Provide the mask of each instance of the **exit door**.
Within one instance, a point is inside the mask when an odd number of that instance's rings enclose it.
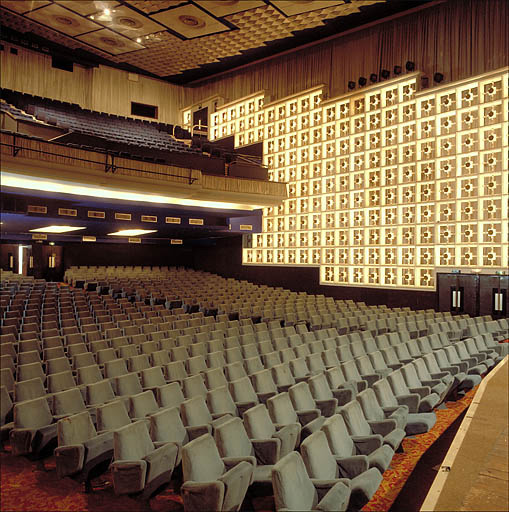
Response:
[[[490,315],[494,318],[503,318],[509,316],[509,276],[493,275],[480,275],[480,306],[479,315]]]
[[[439,311],[449,311],[455,314],[467,314],[474,316],[478,316],[479,275],[475,274],[451,274],[437,273],[437,289],[439,305]]]

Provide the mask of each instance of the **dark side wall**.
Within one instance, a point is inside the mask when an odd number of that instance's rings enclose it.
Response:
[[[378,288],[368,288],[333,286],[324,286],[319,284],[319,269],[307,267],[257,266],[245,266],[241,265],[242,255],[242,237],[218,239],[214,247],[207,247],[193,248],[193,268],[216,273],[222,276],[246,280],[256,283],[282,287],[297,291],[305,291],[309,293],[322,294],[339,299],[351,299],[357,301],[363,301],[369,304],[385,304],[390,307],[403,307],[408,306],[414,309],[436,308],[437,301],[435,292],[427,291],[393,290]]]
[[[124,265],[147,266],[151,265],[158,266],[185,266],[191,258],[191,250],[184,247],[165,245],[125,244],[79,243],[74,244],[65,244],[64,249],[64,268],[66,269],[71,266],[76,265]]]

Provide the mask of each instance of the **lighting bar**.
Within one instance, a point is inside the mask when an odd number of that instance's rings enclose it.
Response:
[[[133,229],[128,229],[124,230],[121,230],[116,232],[110,233],[107,235],[116,236],[120,236],[135,237],[141,235],[152,233],[154,233],[158,230],[153,230]]]
[[[80,230],[86,229],[86,227],[79,227],[64,225],[50,225],[52,226],[43,227],[29,230],[30,232],[49,233],[61,234],[75,231]]]

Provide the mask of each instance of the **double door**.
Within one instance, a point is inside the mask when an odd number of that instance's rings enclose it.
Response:
[[[454,314],[468,314],[472,316],[490,315],[494,318],[503,318],[509,316],[509,276],[500,275],[447,273],[437,273],[437,279],[438,311],[450,311]]]

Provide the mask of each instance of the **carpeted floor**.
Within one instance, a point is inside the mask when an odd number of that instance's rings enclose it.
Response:
[[[93,482],[96,487],[103,482],[107,485],[95,488],[91,494],[85,494],[81,485],[68,478],[60,480],[56,477],[55,462],[53,457],[45,460],[45,470],[35,463],[23,458],[10,455],[8,443],[5,451],[0,454],[1,512],[18,511],[42,511],[143,512],[183,511],[182,502],[175,485],[166,489],[146,503],[133,498],[114,496],[108,473]],[[433,444],[470,404],[475,393],[475,389],[456,402],[447,402],[447,408],[437,410],[437,423],[430,432],[403,441],[404,453],[396,453],[389,469],[385,472],[382,484],[373,498],[364,508],[364,512],[389,510],[423,454]],[[254,509],[258,511],[275,510],[272,496],[257,495],[245,500],[244,510]]]

